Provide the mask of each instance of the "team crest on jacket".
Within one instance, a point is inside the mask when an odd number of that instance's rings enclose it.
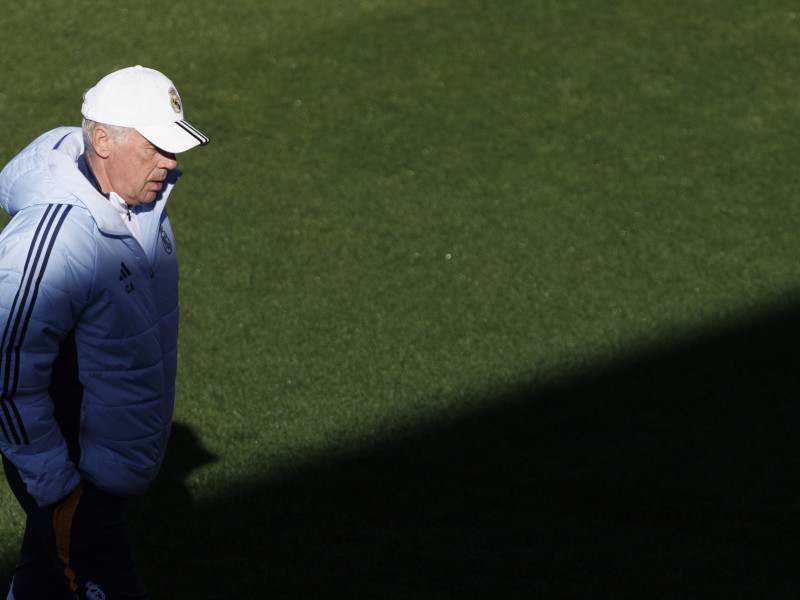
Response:
[[[181,101],[175,88],[170,86],[169,93],[170,99],[172,107],[175,112],[179,114],[181,113],[182,107]]]
[[[90,581],[86,585],[86,596],[87,600],[106,600],[106,596],[102,589],[96,584]]]
[[[167,254],[172,254],[173,250],[172,243],[167,233],[161,225],[160,230],[160,236],[162,243],[163,247]]]

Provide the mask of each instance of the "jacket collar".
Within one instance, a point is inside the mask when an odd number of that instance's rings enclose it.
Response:
[[[77,158],[77,168],[86,178],[99,193],[109,199],[109,194],[103,193],[101,186],[96,177],[86,156],[86,152],[84,152]]]

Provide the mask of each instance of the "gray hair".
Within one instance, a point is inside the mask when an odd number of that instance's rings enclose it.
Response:
[[[124,127],[104,124],[89,120],[84,118],[82,124],[83,139],[85,148],[88,153],[94,154],[93,141],[93,134],[98,125],[107,129],[112,139],[116,143],[121,144],[126,142],[130,138],[133,128]]]

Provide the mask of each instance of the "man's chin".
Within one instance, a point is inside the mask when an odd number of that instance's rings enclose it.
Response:
[[[148,204],[154,202],[157,196],[158,195],[154,192],[150,192],[145,195],[145,196],[141,198],[137,198],[137,204]]]

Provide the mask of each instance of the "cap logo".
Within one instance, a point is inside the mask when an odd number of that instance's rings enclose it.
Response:
[[[181,101],[175,88],[171,87],[169,90],[169,94],[173,110],[180,115],[182,108]]]

